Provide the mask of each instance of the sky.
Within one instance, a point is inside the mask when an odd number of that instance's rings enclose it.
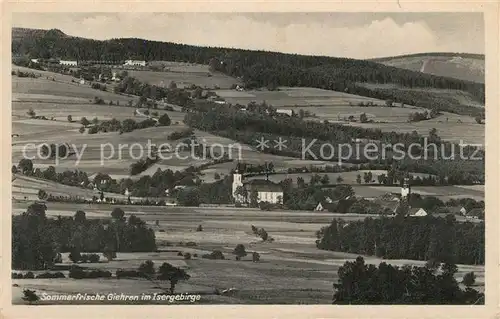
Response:
[[[13,18],[13,27],[20,27],[44,29],[57,28],[69,35],[101,40],[115,38],[138,38],[161,41],[198,45],[262,50],[313,55],[322,55],[363,59],[415,53],[430,52],[484,53],[485,41],[483,15],[479,13],[341,13],[334,13],[14,13]]]

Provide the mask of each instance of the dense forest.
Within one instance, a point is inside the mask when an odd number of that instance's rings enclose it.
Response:
[[[374,255],[381,258],[394,259],[431,260],[441,262],[468,264],[484,264],[485,256],[485,232],[484,223],[456,222],[451,215],[444,218],[428,216],[416,218],[399,216],[395,218],[385,218],[377,219],[367,218],[363,221],[346,222],[341,220],[334,219],[330,225],[321,229],[318,233],[317,247],[321,249],[369,255]]]
[[[124,210],[116,207],[111,213],[110,219],[87,219],[84,211],[77,211],[73,217],[60,217],[52,219],[46,217],[47,208],[44,204],[34,203],[22,215],[13,216],[12,225],[12,269],[48,269],[58,260],[60,252],[71,252],[77,254],[81,252],[125,252],[154,251],[156,247],[154,231],[147,227],[144,221],[134,215],[130,215],[126,220]]]
[[[219,72],[242,79],[248,88],[263,87],[274,89],[279,86],[306,86],[345,92],[383,99],[390,99],[407,104],[415,104],[419,99],[431,95],[427,92],[390,90],[363,87],[360,83],[390,84],[406,88],[431,88],[461,90],[471,94],[477,100],[484,103],[485,97],[485,86],[482,84],[426,74],[383,65],[372,61],[316,56],[310,56],[261,51],[222,48],[204,47],[146,40],[133,38],[102,41],[64,36],[60,30],[49,30],[42,37],[40,33],[13,38],[12,45],[13,56],[27,55],[34,58],[62,58],[82,61],[95,60],[119,63],[130,58],[134,58],[148,61],[161,60],[206,64],[210,65],[211,71]],[[474,116],[482,114],[483,110],[458,103],[437,103],[432,99],[419,102],[421,106],[440,111],[446,111]]]
[[[485,305],[484,294],[470,287],[474,284],[475,274],[471,273],[466,274],[462,282],[467,288],[461,289],[455,275],[458,269],[456,265],[448,263],[432,266],[423,267],[409,266],[399,267],[380,262],[378,267],[372,264],[366,264],[362,257],[358,257],[355,261],[348,261],[338,269],[339,280],[334,285],[333,304],[356,305],[410,304],[431,305],[445,304],[452,305],[467,304],[472,305],[476,304]]]

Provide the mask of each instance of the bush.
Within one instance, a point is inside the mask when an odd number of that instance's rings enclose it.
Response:
[[[191,254],[189,253],[185,253],[184,255],[184,259],[189,260],[191,259]]]
[[[182,252],[178,252],[177,256],[183,256],[183,253]]]
[[[260,254],[256,252],[253,252],[252,257],[252,261],[255,262],[259,262],[260,260]]]
[[[193,247],[197,246],[196,242],[195,242],[189,241],[191,242],[188,242],[184,245],[187,247]]]
[[[213,253],[207,254],[202,255],[202,258],[207,259],[217,260],[221,260],[225,259],[224,255],[223,254],[220,250],[215,250],[211,252]]]
[[[61,272],[49,273],[51,272],[45,272],[47,273],[43,273],[36,276],[37,279],[45,279],[50,278],[48,279],[57,278],[65,278],[65,275]]]
[[[204,231],[203,230],[203,228],[201,224],[199,225],[198,226],[196,230],[198,232]]]
[[[155,271],[154,262],[150,260],[147,260],[139,266],[139,272],[149,275],[154,275],[155,273]]]
[[[143,278],[147,276],[145,274],[135,270],[116,270],[116,277],[117,279],[126,278]]]

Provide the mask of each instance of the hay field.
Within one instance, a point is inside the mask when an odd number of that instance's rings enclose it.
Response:
[[[485,196],[484,185],[482,191],[479,186],[478,189],[472,189],[461,186],[412,186],[411,190],[413,193],[417,193],[423,196],[434,196],[444,201],[451,199],[468,198],[472,198],[476,200],[484,200]],[[368,186],[352,185],[356,195],[363,197],[379,197],[389,192],[400,193],[400,187],[394,186]]]
[[[204,88],[213,89],[217,87],[222,88],[229,88],[234,84],[241,84],[241,82],[234,78],[225,75],[221,73],[210,73],[207,66],[206,71],[204,67],[194,67],[177,65],[172,67],[168,67],[169,71],[154,71],[132,70],[128,71],[129,76],[134,77],[141,81],[154,85],[167,87],[173,80],[179,88],[188,87],[194,84]],[[116,69],[115,71],[120,71],[120,69]]]
[[[132,213],[136,214],[155,230],[160,251],[152,253],[118,253],[115,261],[81,265],[113,271],[117,269],[135,269],[145,260],[150,259],[158,266],[165,261],[183,268],[191,275],[190,280],[177,284],[175,292],[201,294],[201,304],[219,304],[226,303],[243,304],[270,303],[279,304],[329,304],[333,293],[332,284],[336,281],[338,268],[346,261],[355,259],[358,255],[345,253],[319,250],[314,246],[315,231],[330,223],[335,214],[325,213],[276,211],[268,212],[250,209],[224,208],[166,208],[137,206],[125,208],[127,218]],[[59,294],[66,293],[116,293],[135,294],[161,292],[156,283],[139,279],[107,279],[75,280],[66,278],[47,280],[13,280],[19,287],[13,287],[13,303],[21,304],[22,289],[27,288],[35,289],[39,293]],[[66,211],[70,215],[79,208],[87,212],[87,218],[108,217],[113,207],[102,205],[77,205],[58,203],[49,203],[48,217]],[[481,290],[484,286],[484,266],[458,265],[459,271],[456,278],[461,278],[465,272],[474,271],[477,276],[477,288]],[[235,261],[232,251],[237,244],[244,244],[248,253],[255,251],[261,255],[261,262],[253,263],[249,254],[240,261]],[[365,257],[366,262],[378,264],[383,261],[397,265],[424,265],[422,261],[402,260],[384,260],[373,257]],[[265,228],[276,241],[265,243],[251,233],[251,225]],[[210,260],[199,258],[203,254],[209,252],[219,248],[224,254],[227,260]],[[214,289],[237,288],[234,294],[226,296],[216,295]],[[188,261],[177,255],[179,251],[199,255]],[[26,204],[15,204],[18,211],[26,208]],[[194,231],[200,223],[204,227],[202,232]],[[196,246],[186,247],[184,243],[194,241]],[[66,253],[63,257],[63,264],[68,262]],[[64,303],[45,301],[41,304]],[[159,220],[159,226],[154,225],[155,220]]]
[[[383,174],[387,174],[387,170],[357,170],[359,171],[354,171],[338,173],[317,173],[322,178],[326,174],[329,178],[331,184],[336,184],[337,177],[341,176],[343,180],[341,184],[349,184],[358,185],[357,181],[357,174],[361,175],[362,183],[365,183],[363,177],[365,173],[371,172],[373,177],[372,178],[372,182],[377,182],[377,176]],[[298,177],[302,177],[307,184],[312,176],[316,174],[316,173],[286,173],[284,174],[275,174],[269,175],[269,180],[278,183],[286,179],[291,178],[295,185]],[[418,173],[412,173],[413,176],[426,177],[430,174]],[[255,177],[249,177],[248,180],[257,179],[262,179],[265,177],[259,176]]]

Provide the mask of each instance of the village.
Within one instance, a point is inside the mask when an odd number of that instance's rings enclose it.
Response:
[[[455,77],[425,73],[438,60],[449,64],[484,63],[484,55],[397,56],[384,61],[360,60],[234,49],[225,49],[132,39],[96,40],[69,36],[60,30],[13,29],[12,78],[11,190],[12,202],[12,296],[14,304],[84,304],[78,300],[39,298],[46,295],[88,294],[93,295],[193,295],[200,304],[344,304],[373,302],[364,294],[353,294],[346,277],[367,284],[355,275],[372,267],[377,276],[394,278],[386,283],[396,293],[374,294],[373,304],[484,303],[485,269],[485,149],[477,143],[485,140],[484,83]],[[163,300],[111,300],[89,298],[90,304],[161,304]],[[480,160],[458,157],[451,161],[442,151],[481,155]],[[409,60],[411,65],[418,58],[419,71],[391,65]],[[376,156],[345,154],[353,149],[362,151],[375,147]],[[407,275],[418,279],[416,284],[399,291]],[[430,288],[446,284],[446,292],[434,296]],[[396,145],[401,147],[403,158],[397,158]],[[430,152],[421,145],[434,145]]]

